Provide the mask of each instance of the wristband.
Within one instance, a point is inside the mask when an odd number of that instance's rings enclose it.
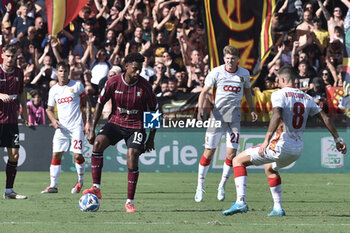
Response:
[[[335,139],[334,140],[335,143],[342,142],[344,140],[340,137],[339,137]]]

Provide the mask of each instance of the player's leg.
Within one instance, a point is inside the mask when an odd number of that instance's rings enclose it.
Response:
[[[6,166],[6,185],[5,192],[3,196],[6,199],[26,199],[27,197],[23,195],[20,195],[13,191],[13,187],[16,175],[19,156],[19,146],[20,148],[19,139],[19,132],[17,124],[0,124],[1,131],[0,140],[0,147],[7,147],[8,160]]]
[[[136,212],[136,210],[134,207],[134,198],[136,190],[139,175],[138,164],[139,157],[141,153],[141,151],[137,149],[131,148],[129,148],[127,152],[127,159],[128,175],[127,194],[127,198],[125,206],[126,211],[129,212]]]
[[[83,185],[84,181],[85,170],[86,166],[85,163],[85,159],[83,155],[82,154],[74,153],[75,165],[77,173],[78,178],[76,183],[71,191],[71,193],[79,193]]]
[[[100,199],[102,198],[101,191],[100,192],[101,186],[101,180],[103,164],[103,151],[110,145],[110,141],[108,137],[105,135],[99,134],[96,138],[94,142],[92,155],[91,158],[91,171],[92,175],[93,185],[90,189],[83,190],[83,194],[90,193],[91,193],[95,195]]]
[[[229,178],[230,174],[232,171],[232,160],[235,156],[237,151],[238,150],[233,148],[227,147],[226,150],[226,158],[223,167],[222,176],[219,184],[218,189],[217,197],[219,201],[223,201],[225,198],[225,188],[227,181]]]
[[[58,182],[61,170],[61,164],[62,156],[64,152],[62,151],[58,152],[53,152],[52,157],[50,168],[50,185],[44,189],[41,193],[45,194],[48,193],[57,193],[58,191],[58,187],[57,189],[58,183]]]
[[[195,201],[197,202],[201,202],[203,199],[204,187],[206,175],[207,175],[211,161],[216,149],[215,148],[209,149],[211,148],[205,148],[205,149],[202,156],[198,166],[198,175],[196,192],[195,197]]]
[[[265,164],[264,169],[265,167],[265,173],[268,179],[268,184],[269,182],[270,189],[274,203],[273,209],[271,213],[267,216],[285,216],[285,213],[282,207],[282,194],[281,179],[279,173],[273,169],[273,165],[274,164],[270,163],[269,164]]]
[[[61,170],[61,161],[63,153],[69,149],[70,137],[69,133],[65,132],[60,129],[56,129],[52,142],[53,142],[53,150],[51,163],[50,168],[50,185],[44,189],[41,193],[45,194],[50,193],[57,193],[58,191],[58,183],[59,177]]]
[[[202,156],[198,166],[198,179],[195,197],[195,201],[200,203],[203,199],[204,187],[206,175],[207,175],[211,161],[218,145],[221,139],[223,132],[224,131],[219,129],[213,128],[208,128],[206,133],[205,140],[205,149]]]
[[[283,152],[276,152],[274,156],[277,159],[272,163],[267,163],[265,166],[265,173],[268,179],[270,189],[274,203],[273,210],[267,216],[285,216],[285,212],[282,207],[282,192],[281,179],[279,175],[278,170],[289,165],[294,162],[300,157],[302,152],[302,148],[298,148],[297,146],[290,145],[289,148],[284,147],[280,150]],[[267,156],[272,152],[268,150]],[[296,152],[298,154],[293,154]]]
[[[136,190],[139,174],[138,165],[139,157],[142,153],[144,151],[146,138],[146,134],[144,130],[124,130],[125,139],[128,148],[127,155],[128,180],[127,189],[127,198],[125,208],[127,212],[136,212],[136,209],[134,207],[134,198]]]
[[[79,193],[82,187],[84,181],[85,169],[85,160],[82,154],[83,142],[84,138],[83,129],[81,128],[77,128],[77,129],[73,131],[72,135],[70,151],[73,152],[74,159],[75,161],[75,165],[78,177],[77,181],[73,188],[72,187],[71,193]]]
[[[118,126],[112,123],[107,123],[99,132],[94,142],[92,154],[91,159],[91,166],[93,185],[90,189],[83,190],[83,194],[90,193],[94,194],[100,199],[102,198],[101,191],[100,192],[101,186],[101,180],[103,164],[103,153],[106,148],[110,145],[114,145],[122,138],[121,133]]]
[[[237,194],[236,202],[233,203],[229,209],[222,212],[223,215],[231,215],[233,214],[247,212],[248,210],[248,206],[246,203],[246,192],[247,174],[246,167],[250,165],[252,165],[251,158],[247,151],[243,151],[237,156],[232,160],[232,162],[234,173],[234,178],[236,189],[236,196]]]
[[[8,157],[8,161],[6,167],[6,187],[5,192],[3,197],[6,199],[27,199],[27,197],[23,195],[20,195],[15,192],[14,193],[13,187],[17,171],[17,167],[19,156],[19,148],[13,148],[7,147]]]

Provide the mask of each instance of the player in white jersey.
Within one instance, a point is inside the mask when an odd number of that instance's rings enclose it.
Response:
[[[308,116],[317,116],[325,125],[334,138],[337,150],[344,154],[347,150],[344,142],[339,136],[335,127],[326,114],[317,106],[312,97],[294,87],[294,82],[296,75],[291,66],[285,66],[280,69],[278,76],[278,81],[281,89],[273,93],[271,97],[273,112],[265,138],[264,142],[259,146],[247,149],[233,159],[233,163],[237,197],[236,201],[229,209],[222,212],[223,215],[230,215],[249,211],[246,202],[246,192],[247,174],[246,167],[250,165],[260,165],[265,164],[265,169],[274,203],[273,209],[268,216],[284,216],[285,212],[282,207],[281,198],[281,179],[278,172],[279,169],[289,165],[299,158],[303,149],[303,143],[302,136]]]
[[[63,153],[68,150],[70,144],[70,151],[73,152],[78,176],[78,180],[71,191],[73,193],[79,193],[83,185],[85,169],[85,160],[82,154],[82,150],[84,137],[84,124],[80,107],[81,101],[85,100],[86,95],[84,87],[80,82],[69,79],[69,65],[64,62],[57,63],[57,69],[58,83],[51,88],[49,92],[48,107],[46,111],[48,116],[51,121],[53,126],[56,130],[53,139],[53,151],[50,169],[50,185],[40,193],[58,193],[57,185],[61,169],[61,161]],[[86,128],[89,128],[89,123],[90,109],[88,101],[86,103]],[[54,109],[55,103],[57,107],[58,120],[55,118]]]
[[[215,68],[207,75],[204,86],[199,97],[198,106],[198,120],[202,120],[204,111],[203,107],[206,96],[213,87],[216,88],[216,92],[214,108],[211,116],[211,120],[222,121],[221,128],[208,128],[205,137],[205,149],[200,161],[198,171],[198,182],[195,197],[195,202],[201,202],[203,199],[204,186],[205,178],[209,168],[210,163],[222,136],[226,135],[226,159],[223,168],[222,177],[219,184],[217,198],[222,202],[225,198],[225,186],[231,171],[233,157],[235,157],[239,143],[240,124],[241,112],[240,107],[242,98],[244,93],[251,112],[252,122],[256,121],[258,117],[254,109],[250,87],[250,76],[249,71],[237,65],[239,60],[238,56],[239,52],[237,48],[230,46],[226,46],[223,50],[224,60],[225,64]]]

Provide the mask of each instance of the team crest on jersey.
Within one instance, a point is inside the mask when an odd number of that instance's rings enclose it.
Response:
[[[141,97],[142,96],[142,92],[140,91],[139,91],[136,93],[137,97]]]
[[[72,87],[70,90],[70,93],[74,93],[74,89]]]
[[[19,80],[19,78],[17,77],[15,77],[16,82],[20,81]]]

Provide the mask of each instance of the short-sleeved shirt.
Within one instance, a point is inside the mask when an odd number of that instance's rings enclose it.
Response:
[[[292,148],[298,146],[303,147],[302,135],[305,128],[308,116],[313,116],[320,112],[321,110],[314,101],[312,97],[297,88],[285,87],[271,94],[271,98],[272,106],[282,108],[282,118],[283,120],[276,131],[270,143],[269,149],[274,150],[274,146],[288,147]]]
[[[158,106],[157,102],[156,97],[152,90],[152,86],[143,77],[139,76],[137,81],[131,85],[125,82],[124,77],[124,72],[113,77],[108,79],[105,86],[102,90],[99,97],[98,102],[103,105],[110,99],[112,99],[112,111],[108,122],[113,123],[119,126],[127,128],[139,129],[143,129],[143,111],[155,111]]]
[[[66,129],[72,131],[79,127],[83,127],[83,120],[80,105],[80,99],[86,97],[85,90],[83,86],[80,82],[74,80],[70,80],[68,84],[62,86],[57,83],[49,90],[48,106],[54,107],[57,103],[57,109],[58,119],[61,125],[61,128]]]
[[[6,94],[10,96],[12,100],[11,102],[7,103],[0,101],[0,124],[14,124],[18,123],[18,97],[23,91],[23,70],[19,68],[15,67],[13,71],[9,72],[5,71],[2,65],[0,65],[0,93]],[[24,107],[26,106],[21,106]]]
[[[17,38],[17,35],[21,33],[26,34],[27,30],[28,30],[29,26],[33,26],[34,24],[34,19],[30,17],[27,17],[25,21],[22,17],[16,17],[13,23],[12,27],[16,27],[16,31],[15,35]]]
[[[236,72],[230,72],[225,69],[225,64],[217,67],[210,71],[205,80],[205,86],[212,87],[216,87],[215,103],[213,111],[213,117],[217,120],[222,120],[226,122],[233,122],[233,113],[236,108],[240,108],[242,97],[243,99],[244,88],[250,88],[250,76],[249,71],[239,66],[237,66]]]

